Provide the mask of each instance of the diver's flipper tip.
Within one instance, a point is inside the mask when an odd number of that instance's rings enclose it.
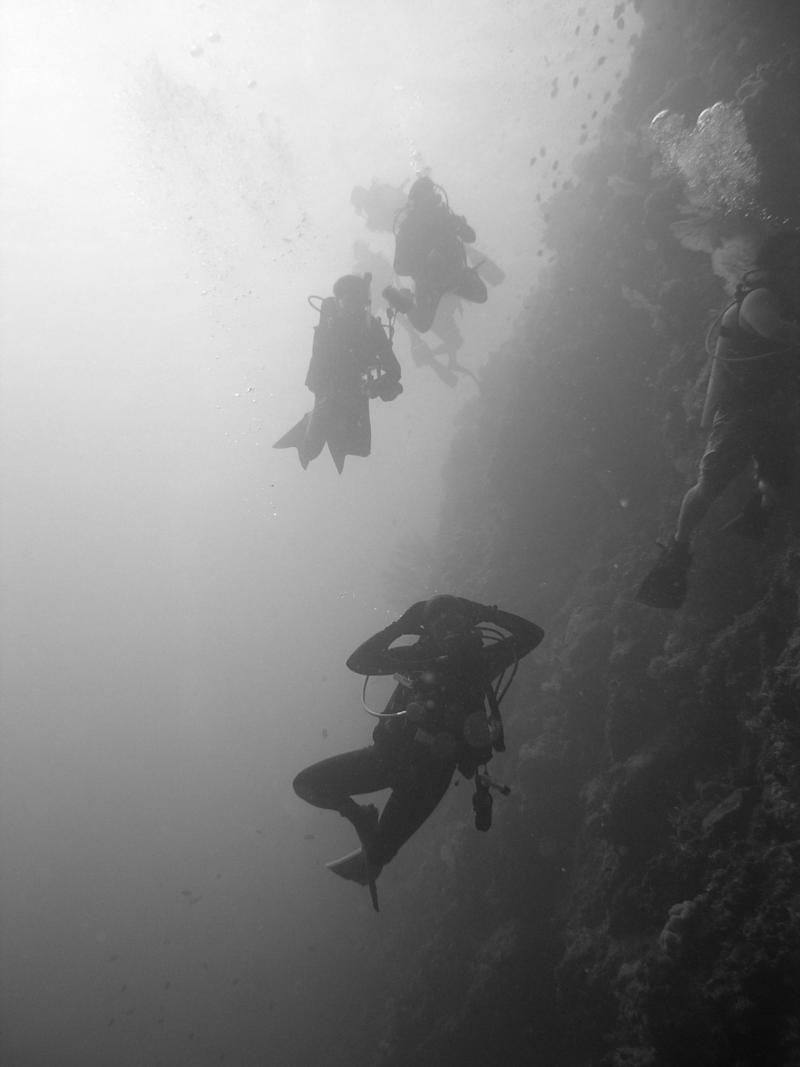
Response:
[[[665,587],[658,581],[650,581],[649,575],[642,583],[635,597],[636,601],[646,606],[669,610],[676,610],[683,606],[687,592]]]
[[[337,859],[327,862],[326,866],[330,871],[347,880],[354,881],[362,885],[367,885],[369,881],[366,855],[360,846],[355,850]]]
[[[636,594],[636,600],[647,606],[669,610],[676,610],[683,606],[687,594],[688,584],[688,574],[691,563],[691,556],[686,545],[673,543],[664,550],[662,556],[643,580]]]
[[[307,429],[310,418],[310,413],[306,413],[290,430],[271,446],[276,449],[281,449],[294,447],[301,448],[305,442]]]
[[[326,867],[334,873],[347,880],[353,881],[360,885],[368,887],[373,908],[376,912],[380,911],[376,880],[381,868],[375,868],[368,860],[363,848],[359,848],[342,857],[326,863]]]
[[[370,894],[372,905],[375,912],[379,913],[380,909],[376,883],[373,877],[368,883],[368,886]]]

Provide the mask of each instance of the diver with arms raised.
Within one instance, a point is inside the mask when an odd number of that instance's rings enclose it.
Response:
[[[477,784],[473,803],[477,829],[489,829],[493,783],[484,770],[494,751],[505,750],[499,706],[520,660],[539,644],[544,634],[540,627],[513,613],[445,594],[413,604],[398,620],[363,643],[347,659],[347,666],[357,674],[393,676],[399,681],[383,712],[370,712],[379,719],[371,746],[332,757],[304,769],[294,780],[295,793],[312,805],[338,812],[352,823],[361,843],[360,849],[327,866],[342,877],[369,886],[377,910],[375,882],[381,870],[433,812],[445,793],[456,769]],[[352,796],[386,789],[392,790],[380,816],[375,805],[357,803]],[[418,638],[411,644],[394,645],[405,634]]]

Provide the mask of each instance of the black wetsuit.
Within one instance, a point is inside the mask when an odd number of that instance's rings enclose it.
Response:
[[[380,817],[377,836],[369,845],[369,859],[378,867],[385,865],[433,812],[446,791],[457,767],[468,777],[492,756],[491,741],[473,746],[464,737],[464,724],[473,715],[484,721],[488,685],[538,644],[544,635],[540,627],[512,613],[497,611],[493,621],[511,635],[485,646],[477,632],[458,638],[447,652],[424,637],[412,645],[390,648],[391,643],[407,631],[397,622],[366,641],[347,660],[348,667],[361,675],[402,675],[410,684],[399,683],[387,705],[385,714],[373,732],[373,745],[335,756],[315,764],[300,773],[293,784],[299,796],[318,807],[345,812],[353,796],[391,788],[391,793]],[[416,713],[393,717],[413,703]]]
[[[379,319],[367,313],[348,316],[338,314],[334,298],[323,300],[320,322],[315,331],[311,357],[305,384],[315,396],[314,408],[274,447],[297,447],[301,464],[305,469],[327,444],[337,469],[341,472],[347,455],[367,457],[371,450],[370,392],[365,386],[365,376],[373,373],[392,385],[391,393],[379,394],[385,399],[391,399],[400,392],[401,368]]]
[[[312,353],[305,384],[318,397],[335,397],[361,395],[361,381],[363,375],[374,368],[399,380],[401,375],[401,369],[388,338],[379,320],[368,314],[347,317],[336,314],[330,305],[335,305],[330,298],[324,302],[320,323],[315,330]]]
[[[464,242],[473,243],[477,236],[463,216],[456,216],[444,203],[435,202],[411,206],[400,222],[397,232],[394,268],[397,274],[413,277],[415,287],[413,308],[408,312],[409,322],[420,332],[425,332],[432,326],[440,300],[445,293],[450,292],[471,302],[484,303],[488,295],[486,287],[474,268],[468,266]]]
[[[797,394],[797,348],[755,333],[740,317],[741,304],[737,301],[724,313],[712,374],[720,379],[715,383],[716,411],[700,467],[700,478],[707,497],[714,500],[753,458],[759,477],[779,491],[784,491],[791,482],[794,466],[794,428],[791,421],[792,403]],[[781,318],[794,319],[793,308],[781,302]]]

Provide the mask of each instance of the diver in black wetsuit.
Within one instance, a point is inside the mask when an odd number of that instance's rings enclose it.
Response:
[[[442,190],[429,177],[423,176],[412,185],[408,195],[408,203],[397,224],[394,269],[398,275],[410,276],[414,282],[414,291],[388,286],[383,291],[384,298],[396,310],[407,315],[412,326],[421,333],[426,332],[433,324],[440,301],[447,292],[472,302],[484,304],[489,294],[475,267],[469,267],[464,244],[475,242],[476,235],[463,216],[455,215],[450,209]]]
[[[315,397],[314,408],[272,447],[279,448],[297,447],[301,465],[305,469],[327,444],[337,469],[341,473],[347,455],[368,456],[371,450],[370,398],[378,397],[385,401],[393,401],[402,391],[401,370],[390,341],[379,320],[369,313],[369,276],[346,275],[338,279],[333,288],[333,296],[321,301],[319,324],[315,330],[311,359],[305,382]]]
[[[731,303],[722,314],[701,424],[709,433],[696,484],[685,493],[679,512],[675,534],[636,592],[638,601],[653,607],[678,609],[686,598],[691,561],[691,540],[711,505],[748,463],[756,463],[756,488],[742,512],[722,528],[752,541],[761,540],[794,479],[796,429],[793,406],[800,391],[800,231],[788,230],[768,237],[758,252],[755,271],[750,272]]]
[[[498,695],[494,682],[539,644],[544,630],[518,615],[461,598],[443,595],[412,605],[401,618],[363,643],[347,660],[347,667],[362,675],[395,675],[401,679],[374,731],[372,746],[331,757],[305,769],[294,779],[294,789],[301,798],[318,807],[337,811],[353,824],[363,848],[346,859],[346,864],[330,865],[336,874],[371,886],[381,870],[431,814],[447,790],[456,768],[469,779],[475,777],[479,788],[483,779],[475,773],[491,758],[493,750],[504,750],[498,702],[507,687]],[[352,796],[391,788],[390,795],[380,816],[373,805],[359,805]],[[418,637],[414,644],[391,647],[404,634]]]
[[[377,179],[373,179],[369,188],[357,186],[352,190],[350,201],[358,215],[362,216],[367,229],[378,232],[392,232],[395,217],[400,209],[405,205],[407,197],[405,187],[409,179],[406,179],[398,188]]]

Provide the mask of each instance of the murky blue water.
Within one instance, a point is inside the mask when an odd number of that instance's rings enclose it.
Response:
[[[384,1007],[369,982],[390,970],[391,911],[378,937],[366,902],[322,867],[351,843],[345,825],[295,799],[288,783],[302,764],[367,740],[369,727],[343,660],[358,643],[426,589],[425,571],[438,525],[442,469],[455,419],[467,418],[480,368],[509,335],[548,254],[541,240],[546,199],[573,178],[573,157],[593,144],[624,77],[635,17],[629,7],[608,2],[323,2],[15,3],[4,5],[0,108],[5,160],[0,185],[2,239],[2,685],[2,1052],[13,1066],[345,1063],[353,1034],[380,1027]],[[373,456],[349,461],[341,478],[325,456],[306,471],[270,444],[310,406],[304,380],[315,317],[306,296],[327,293],[337,275],[392,259],[392,234],[368,228],[350,196],[376,179],[395,187],[429,171],[477,231],[477,246],[497,268],[487,304],[453,309],[448,343],[467,372],[450,382],[414,360],[407,334],[396,335],[406,393],[373,413]],[[389,878],[411,879],[420,855],[411,849]]]

